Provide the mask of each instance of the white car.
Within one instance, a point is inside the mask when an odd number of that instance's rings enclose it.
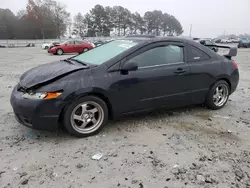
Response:
[[[233,38],[231,39],[233,43],[239,43],[241,41],[237,38]]]
[[[42,44],[41,48],[42,46],[42,49],[48,50],[51,46],[54,46],[61,43],[59,42],[55,42],[54,40],[54,42]]]
[[[227,38],[228,39],[223,39],[222,38],[221,43],[232,43],[232,40]]]
[[[227,39],[223,39],[222,38],[221,43],[239,43],[239,39],[235,38],[228,38]]]

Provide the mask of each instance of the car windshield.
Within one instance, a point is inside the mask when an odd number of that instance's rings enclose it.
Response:
[[[66,44],[70,41],[65,41],[61,44]]]
[[[69,41],[65,41],[61,44],[74,44],[74,41],[68,40]]]
[[[92,64],[99,65],[109,60],[122,53],[131,48],[137,44],[139,44],[137,42],[129,40],[117,40],[113,41],[98,47],[91,50],[73,58],[74,59],[87,63]]]

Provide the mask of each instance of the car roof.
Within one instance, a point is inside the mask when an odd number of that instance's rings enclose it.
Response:
[[[163,37],[155,37],[157,36],[151,37],[146,37],[138,35],[137,37],[133,36],[134,37],[128,36],[119,40],[132,40],[140,42],[146,42],[148,43],[152,42],[156,42],[167,41],[172,42],[189,43],[196,44],[196,42],[190,38],[178,37],[174,37],[170,36],[166,37],[165,36]]]
[[[126,36],[126,37],[115,39],[118,40],[127,40],[136,42],[138,44],[129,49],[118,56],[106,62],[105,64],[109,67],[113,66],[115,63],[126,57],[130,54],[141,48],[154,43],[159,42],[166,42],[181,43],[184,45],[189,45],[197,48],[203,51],[211,57],[217,57],[218,59],[218,55],[211,50],[205,46],[200,44],[200,43],[195,41],[191,38],[177,37],[159,37],[147,38],[139,36],[135,37],[134,36],[132,37]]]

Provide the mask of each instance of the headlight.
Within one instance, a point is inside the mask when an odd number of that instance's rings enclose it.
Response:
[[[62,94],[61,92],[45,92],[41,93],[25,93],[22,97],[26,99],[52,99],[56,98]]]

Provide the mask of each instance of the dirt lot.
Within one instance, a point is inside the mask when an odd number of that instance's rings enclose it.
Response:
[[[148,114],[146,117],[142,115],[130,116],[118,121],[113,121],[108,124],[99,135],[82,139],[77,139],[63,132],[53,133],[35,131],[22,126],[15,120],[9,100],[12,89],[18,81],[20,75],[25,71],[40,64],[66,57],[51,56],[39,48],[21,49],[0,49],[0,81],[1,85],[0,96],[0,160],[0,187],[42,187],[46,188],[50,187],[71,188],[79,187],[98,188],[111,188],[115,187],[128,188],[149,188],[212,187],[227,188],[231,187],[250,188],[250,49],[240,49],[236,58],[240,71],[240,84],[237,90],[230,98],[229,102],[222,110],[212,111],[199,106],[169,111],[163,110]],[[93,155],[101,152],[104,156],[98,161],[90,159]]]

